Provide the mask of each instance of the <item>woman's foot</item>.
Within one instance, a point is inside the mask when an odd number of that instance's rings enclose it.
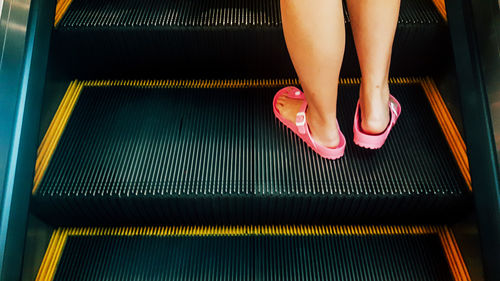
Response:
[[[360,89],[361,127],[362,131],[367,134],[377,135],[385,131],[389,124],[391,118],[388,106],[390,93],[388,84],[382,85],[375,85],[369,86],[362,83]]]
[[[371,88],[361,86],[360,99],[357,104],[354,118],[353,131],[353,141],[358,146],[370,149],[378,149],[382,147],[401,113],[401,106],[397,100],[391,95],[389,93],[388,84],[380,88],[378,87]],[[387,100],[385,99],[385,95],[387,95]]]
[[[307,122],[311,135],[315,142],[323,146],[331,148],[335,148],[339,145],[340,139],[339,135],[336,120],[332,125],[327,122],[321,122],[320,118],[318,118],[312,109],[308,108],[306,113],[307,115]],[[284,96],[280,96],[277,101],[276,107],[281,115],[286,119],[294,123],[295,123],[297,113],[299,112],[301,105],[303,101],[299,99],[295,99]]]

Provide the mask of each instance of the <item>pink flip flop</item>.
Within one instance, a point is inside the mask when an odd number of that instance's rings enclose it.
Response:
[[[311,148],[322,157],[333,160],[342,157],[344,153],[346,141],[344,136],[340,130],[338,123],[337,126],[340,139],[339,145],[334,148],[329,148],[316,143],[312,138],[306,120],[306,115],[305,113],[307,106],[304,93],[295,87],[287,87],[278,91],[273,100],[273,110],[275,115],[282,123],[296,134]],[[298,113],[297,114],[295,123],[291,122],[283,117],[279,112],[277,108],[277,100],[281,95],[285,95],[290,98],[302,100],[303,102]]]
[[[389,107],[391,115],[391,120],[385,131],[379,134],[375,135],[367,134],[363,132],[361,128],[360,111],[360,104],[358,99],[354,121],[353,132],[354,130],[354,143],[359,146],[370,149],[378,149],[382,147],[386,140],[391,130],[395,125],[397,120],[401,113],[401,107],[398,101],[391,95],[390,96]]]

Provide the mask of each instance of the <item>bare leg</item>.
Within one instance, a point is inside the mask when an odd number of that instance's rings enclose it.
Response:
[[[328,147],[334,147],[338,145],[339,139],[336,122],[336,111],[338,79],[344,51],[345,41],[345,27],[341,0],[281,0],[281,11],[285,38],[290,55],[308,102],[307,114],[307,120],[312,136],[316,142]],[[286,119],[294,122],[301,103],[289,98],[283,97],[278,101],[277,108]]]
[[[390,120],[390,115],[388,107],[389,97],[388,79],[391,54],[394,37],[397,24],[400,2],[400,0],[348,0],[347,4],[349,11],[355,42],[357,52],[360,63],[362,78],[360,93],[361,121],[362,128],[366,133],[375,134],[383,132],[387,126]]]

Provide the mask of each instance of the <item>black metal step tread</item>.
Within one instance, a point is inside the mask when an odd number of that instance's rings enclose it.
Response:
[[[58,25],[59,29],[106,27],[145,27],[149,29],[159,27],[247,27],[251,26],[274,27],[281,26],[280,5],[279,0],[239,0],[235,1],[209,0],[172,0],[168,1],[160,0],[137,1],[133,0],[108,1],[104,0],[73,0],[68,10]],[[431,0],[402,0],[399,24],[436,24],[444,22],[441,16]],[[345,19],[349,22],[348,10],[344,8]]]
[[[79,77],[83,79],[145,79],[169,77],[182,79],[191,78],[232,78],[293,77],[295,73],[287,51],[281,27],[279,0],[209,0],[152,0],[146,1],[124,0],[117,1],[95,0],[74,0],[53,32],[52,55],[58,63],[57,69],[71,77]],[[391,76],[429,75],[444,62],[443,55],[447,43],[446,24],[431,0],[403,0],[392,53]],[[360,76],[347,10],[343,5],[347,30],[345,54],[341,73],[342,77]]]
[[[92,229],[58,229],[54,234],[37,277],[38,281],[79,280],[268,280],[367,280],[380,281],[393,280],[446,281],[470,279],[452,234],[446,227],[295,227],[248,227],[228,228],[220,227],[176,228],[160,227],[150,228]]]
[[[385,146],[378,151],[359,148],[352,141],[352,123],[359,85],[355,83],[341,84],[339,91],[338,120],[347,140],[346,156],[336,161],[324,160],[274,118],[271,99],[281,84],[246,87],[220,82],[183,85],[183,81],[169,85],[131,86],[92,86],[88,83],[78,82],[82,88],[73,111],[53,155],[44,157],[51,160],[34,193],[34,201],[38,203],[40,215],[50,222],[68,224],[101,224],[170,222],[183,223],[213,222],[224,223],[268,222],[307,223],[311,222],[432,219],[445,218],[463,209],[469,192],[420,84],[409,81],[391,85],[391,92],[400,102],[404,111]]]

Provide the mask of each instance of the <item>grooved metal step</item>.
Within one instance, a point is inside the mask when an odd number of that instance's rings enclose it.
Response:
[[[162,227],[106,229],[59,229],[54,234],[36,281],[81,280],[271,280],[363,280],[384,281],[388,280],[451,281],[471,281],[451,232],[445,227],[386,227],[334,226],[316,227],[274,226],[266,227],[255,226],[251,227],[236,227],[174,228]]]
[[[66,74],[87,79],[105,78],[153,78],[172,77],[176,78],[277,77],[292,77],[295,73],[282,35],[279,0],[239,0],[233,1],[211,0],[173,0],[169,1],[157,0],[140,1],[130,0],[113,1],[95,0],[73,0],[54,32],[54,47],[53,54]],[[427,75],[442,64],[442,50],[447,43],[446,24],[431,0],[402,0],[400,16],[393,50],[392,75]],[[360,76],[347,10],[344,9],[347,30],[345,55],[342,76]]]
[[[276,120],[272,111],[272,97],[279,88],[294,81],[160,81],[74,82],[61,106],[65,111],[59,112],[40,150],[33,198],[37,214],[53,224],[73,225],[78,224],[211,223],[314,223],[356,221],[430,221],[449,220],[466,208],[469,192],[419,81],[402,79],[390,85],[392,94],[400,101],[403,111],[398,123],[384,147],[378,152],[357,147],[352,141],[352,123],[359,86],[354,80],[342,82],[339,91],[338,117],[340,126],[348,141],[345,156],[333,162],[318,156],[304,143]]]

